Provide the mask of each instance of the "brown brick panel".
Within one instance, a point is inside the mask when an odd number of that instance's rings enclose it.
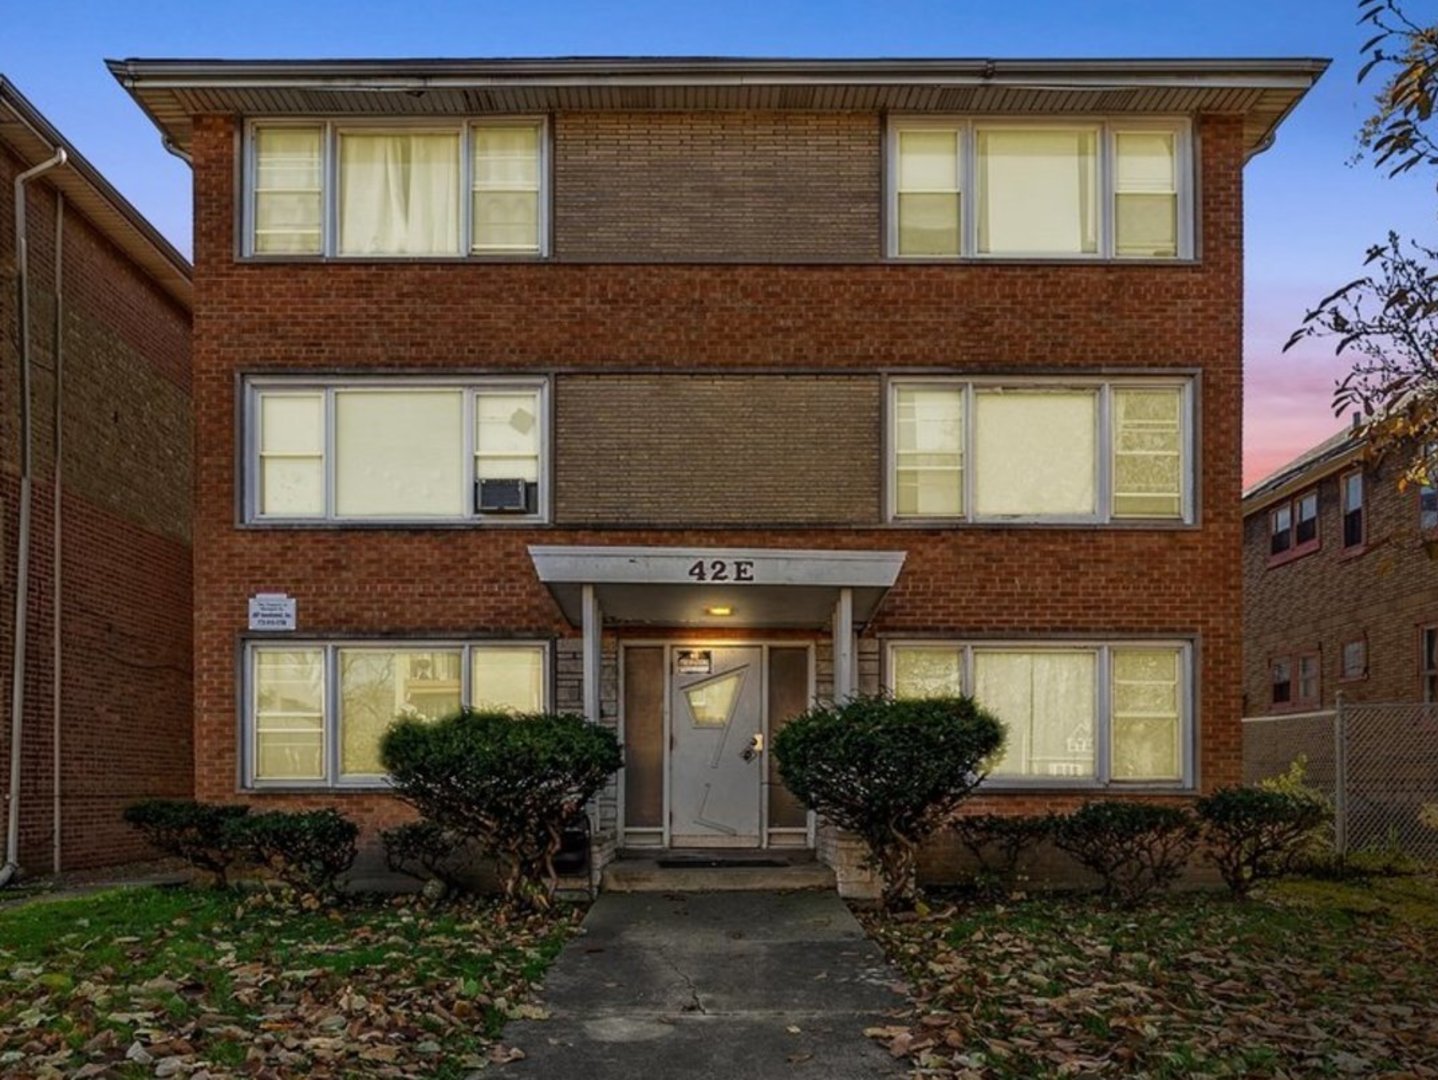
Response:
[[[881,255],[881,120],[875,113],[560,113],[554,118],[554,248],[557,259],[610,261],[667,260],[694,262],[737,260],[873,259]]]
[[[877,376],[565,376],[556,379],[555,462],[555,520],[562,524],[610,523],[695,525],[761,523],[873,524],[879,520],[881,379]]]

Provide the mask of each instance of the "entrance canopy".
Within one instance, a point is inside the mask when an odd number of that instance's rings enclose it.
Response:
[[[830,628],[836,607],[845,593],[851,598],[853,623],[861,625],[871,619],[887,590],[895,583],[906,556],[903,551],[861,551],[595,546],[530,546],[529,551],[539,579],[546,584],[573,626],[583,625],[586,585],[607,622],[626,625],[679,627]]]

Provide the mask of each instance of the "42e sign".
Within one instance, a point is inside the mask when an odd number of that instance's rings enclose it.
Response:
[[[697,559],[688,568],[687,575],[697,582],[708,583],[734,582],[746,583],[755,581],[755,561],[746,559]]]

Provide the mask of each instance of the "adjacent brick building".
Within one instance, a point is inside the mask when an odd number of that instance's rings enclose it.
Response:
[[[195,741],[198,797],[275,806],[337,806],[372,830],[404,814],[385,787],[374,745],[397,710],[432,714],[463,702],[574,709],[621,729],[628,766],[595,811],[608,846],[808,846],[839,862],[847,849],[789,799],[764,757],[767,735],[808,701],[886,685],[899,693],[971,690],[1010,723],[1010,749],[985,804],[1012,810],[1067,806],[1107,793],[1177,799],[1239,777],[1242,169],[1325,66],[1319,61],[431,61],[235,62],[134,60],[110,66],[164,133],[193,157],[195,180]],[[274,594],[275,623],[248,617],[258,594]]]
[[[14,789],[11,785],[16,609],[22,463],[20,290],[15,207],[17,177],[64,152],[66,161],[31,178],[25,190],[32,431],[32,520],[18,793],[19,867],[28,874],[98,866],[140,858],[146,851],[119,816],[125,804],[151,796],[187,797],[192,791],[190,265],[8,82],[0,76],[0,532],[0,681],[5,717],[0,727],[1,819],[8,823]]]
[[[1398,483],[1401,470],[1392,459],[1376,464],[1365,460],[1362,434],[1349,430],[1336,434],[1257,484],[1245,494],[1244,708],[1252,716],[1308,712],[1332,707],[1339,692],[1353,702],[1438,702],[1438,494],[1431,485]]]

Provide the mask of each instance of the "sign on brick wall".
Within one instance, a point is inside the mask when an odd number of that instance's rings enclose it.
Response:
[[[252,631],[295,631],[297,622],[297,606],[295,598],[283,593],[258,593],[248,599],[248,628]]]

